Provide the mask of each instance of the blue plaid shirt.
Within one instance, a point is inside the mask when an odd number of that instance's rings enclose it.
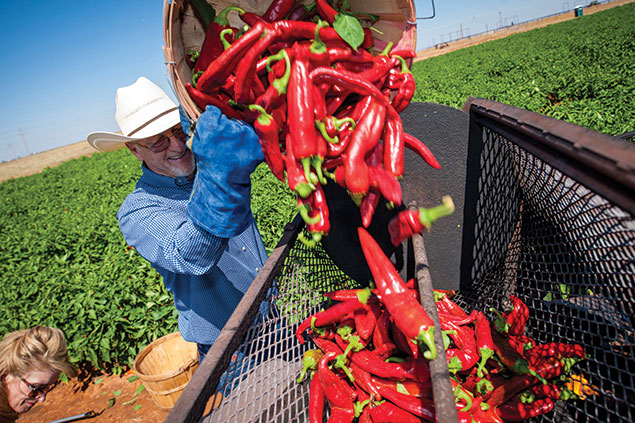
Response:
[[[166,287],[173,295],[174,302],[179,314],[178,323],[180,332],[185,340],[202,344],[212,344],[268,257],[252,214],[251,223],[240,235],[230,239],[217,237],[196,226],[187,216],[186,209],[193,183],[182,177],[172,178],[154,173],[143,164],[143,173],[132,193],[128,195],[117,214],[120,228],[128,244],[136,249],[162,276]]]

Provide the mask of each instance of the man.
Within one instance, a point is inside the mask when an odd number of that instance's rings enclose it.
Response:
[[[112,151],[124,145],[142,162],[143,173],[134,190],[124,201],[117,215],[120,228],[128,244],[135,248],[162,276],[166,287],[173,295],[175,305],[179,313],[179,330],[185,340],[198,343],[200,361],[204,357],[268,257],[250,208],[250,174],[264,158],[257,136],[251,127],[236,120],[230,120],[212,105],[201,115],[192,133],[191,150],[186,143],[190,125],[185,116],[161,89],[146,78],[141,77],[132,85],[118,89],[116,96],[116,119],[123,134],[103,132],[89,134],[87,141],[99,151]]]

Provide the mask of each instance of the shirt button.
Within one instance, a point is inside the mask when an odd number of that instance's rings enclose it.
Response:
[[[242,251],[246,251],[246,247],[244,245],[242,248]]]
[[[259,268],[257,267],[254,269],[257,271],[259,271]]]

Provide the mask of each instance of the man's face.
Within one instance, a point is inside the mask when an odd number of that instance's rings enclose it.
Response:
[[[129,149],[137,158],[145,163],[148,168],[158,174],[170,177],[193,177],[196,168],[194,156],[191,151],[186,145],[186,134],[182,131],[181,124],[177,125],[155,136],[136,142],[125,143]]]

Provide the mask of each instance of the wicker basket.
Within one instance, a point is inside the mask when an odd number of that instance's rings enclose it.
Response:
[[[204,40],[205,31],[201,23],[196,16],[189,2],[185,0],[164,0],[163,17],[164,54],[168,72],[179,101],[188,115],[195,121],[201,113],[201,109],[190,99],[184,85],[191,80],[192,73],[187,63],[186,51],[190,49],[199,50]],[[374,48],[375,52],[380,52],[389,42],[393,42],[395,49],[415,49],[416,41],[416,20],[414,0],[380,0],[371,2],[360,0],[349,0],[352,10],[362,13],[372,13],[380,18],[373,26],[379,32],[374,32],[375,44]],[[221,0],[213,4],[217,12],[228,6],[239,6],[246,11],[260,14],[264,13],[270,4],[270,0],[264,1],[243,0],[227,1]],[[234,13],[229,13],[230,24],[235,27],[241,27],[245,25]],[[308,5],[311,0],[303,0]]]
[[[142,350],[136,358],[133,367],[135,372],[143,382],[158,408],[171,409],[178,399],[187,384],[198,367],[197,352],[197,347],[195,343],[186,342],[179,333],[175,332],[157,339]]]

